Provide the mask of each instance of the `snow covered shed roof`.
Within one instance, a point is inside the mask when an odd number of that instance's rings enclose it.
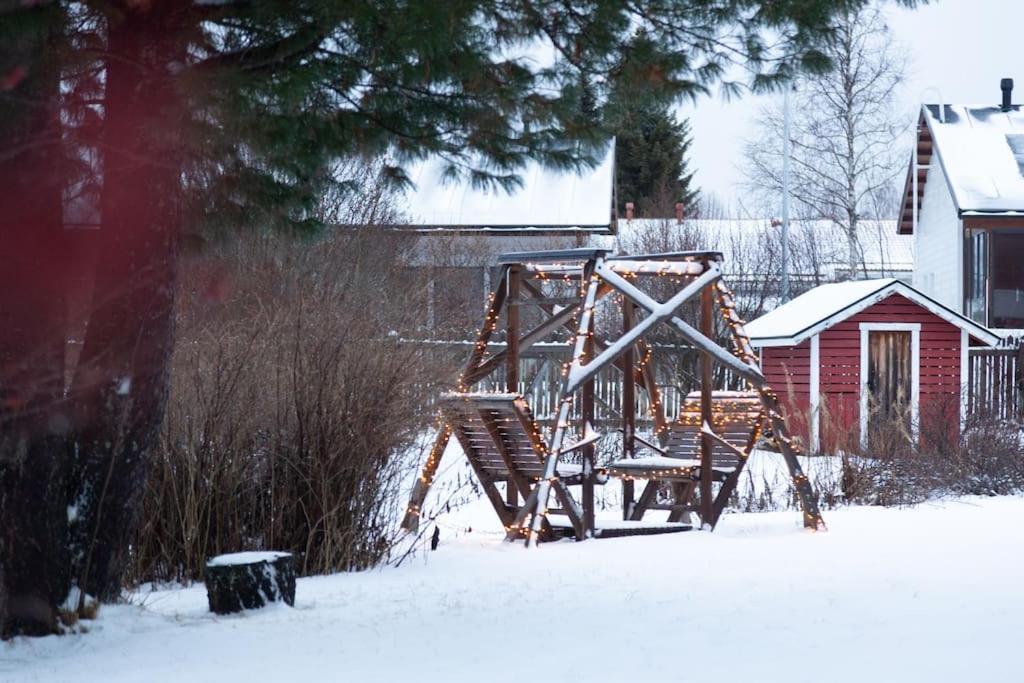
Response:
[[[893,294],[901,295],[988,345],[996,345],[1000,338],[988,329],[936,302],[912,287],[896,279],[887,278],[827,284],[817,287],[795,298],[776,309],[747,324],[746,330],[754,347],[796,345],[854,315]]]
[[[443,174],[445,163],[440,159],[430,159],[409,169],[409,175],[414,185],[399,202],[399,208],[408,218],[407,227],[424,230],[491,231],[507,233],[513,231],[536,232],[580,232],[611,233],[613,219],[614,141],[599,164],[592,169],[575,172],[565,172],[546,168],[532,161],[519,173],[523,185],[510,193],[497,189],[487,191],[473,188],[469,183],[446,181]]]
[[[960,215],[967,213],[990,214],[1024,214],[1024,112],[1019,105],[1012,105],[1006,112],[998,105],[931,105],[922,105],[917,129],[918,199],[919,207],[927,175],[926,168],[936,157],[946,178],[951,195]],[[912,233],[913,189],[913,162],[907,173],[899,232],[906,234]]]

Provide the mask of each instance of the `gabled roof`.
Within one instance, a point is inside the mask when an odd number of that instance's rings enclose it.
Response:
[[[421,230],[480,231],[537,233],[578,232],[611,233],[613,220],[614,140],[601,161],[595,168],[578,172],[564,172],[546,168],[531,161],[518,174],[523,182],[521,187],[508,193],[500,189],[484,190],[476,189],[466,182],[453,182],[444,178],[445,161],[432,158],[409,169],[409,176],[414,185],[398,203],[398,210],[406,216],[407,223],[401,226]]]
[[[988,345],[996,345],[1000,338],[986,328],[942,305],[901,281],[887,278],[883,279],[854,281],[822,285],[803,294],[748,324],[746,330],[754,346],[787,346],[796,345],[894,294],[899,294],[957,327],[966,331],[974,338]]]
[[[1000,106],[946,105],[922,105],[918,123],[916,152],[919,166],[918,185],[918,205],[920,209],[928,165],[936,158],[940,164],[959,213],[1000,214],[1024,214],[1024,178],[1018,157],[1024,155],[1024,139],[1015,136],[1024,136],[1024,112],[1018,104],[1003,112]],[[912,233],[913,189],[913,163],[910,164],[905,185],[899,232],[906,235]]]

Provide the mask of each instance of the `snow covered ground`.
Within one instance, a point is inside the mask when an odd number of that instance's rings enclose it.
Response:
[[[299,580],[295,609],[279,606],[228,617],[209,615],[203,587],[138,594],[131,606],[105,606],[86,634],[0,643],[0,681],[316,681],[625,681],[890,681],[1021,681],[1019,645],[1024,625],[1024,497],[959,499],[905,509],[847,508],[827,513],[828,533],[804,532],[795,511],[727,515],[717,531],[549,544],[529,553],[482,529],[459,536],[445,532],[440,548],[395,568]]]

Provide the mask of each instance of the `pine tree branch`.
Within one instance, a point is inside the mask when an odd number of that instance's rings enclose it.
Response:
[[[249,72],[265,70],[285,66],[299,58],[312,54],[331,33],[315,22],[301,27],[292,34],[269,43],[214,55],[194,64],[191,69],[198,70],[236,69]]]

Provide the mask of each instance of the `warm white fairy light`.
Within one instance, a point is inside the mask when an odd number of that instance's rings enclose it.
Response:
[[[586,268],[582,263],[520,263],[521,268],[539,283],[568,284],[578,283],[577,295],[583,305],[576,304],[564,327],[573,331],[569,343],[574,350],[572,358],[560,364],[561,375],[565,380],[574,368],[584,368],[596,355],[590,348],[595,338],[593,321],[596,314],[596,301],[586,302],[588,288],[599,286],[601,280],[595,269],[585,278]],[[694,257],[688,259],[636,261],[609,259],[603,263],[623,279],[635,281],[641,276],[666,277],[673,283],[694,282],[692,278],[707,271],[704,260]],[[720,315],[732,341],[732,354],[760,374],[759,363],[744,329],[745,321],[737,314],[735,297],[720,278],[714,283]],[[516,396],[516,406],[529,418],[527,434],[546,471],[553,457],[556,465],[550,476],[530,477],[545,490],[536,493],[546,499],[549,491],[560,485],[557,467],[559,452],[550,450],[523,397]],[[786,433],[784,416],[777,409],[779,398],[764,381],[754,383],[764,412],[759,414],[772,421],[774,435],[780,446],[792,453],[800,453],[797,445]],[[508,537],[525,537],[530,545],[541,536],[549,510],[546,505],[539,504],[533,513],[521,510],[522,522],[505,526]],[[749,402],[718,397],[715,402],[719,410],[712,421],[716,430],[735,424],[749,422],[754,409]],[[632,470],[628,468],[608,469],[625,481],[667,478],[692,478],[697,470],[693,465],[671,468]],[[655,431],[660,437],[676,423],[692,428],[701,424],[700,417],[681,414],[675,423],[669,423],[661,417],[662,401],[659,394],[648,386],[648,409],[657,424]],[[552,436],[552,447],[559,448],[573,422],[575,392],[561,398]],[[478,360],[486,352],[487,340],[497,327],[500,311],[495,309],[493,292],[488,298],[488,313],[473,351]],[[642,374],[648,372],[653,359],[653,348],[637,341],[642,351],[635,369]],[[420,481],[429,486],[439,454],[435,445]],[[810,484],[798,464],[791,468],[794,483],[802,490]],[[749,445],[757,441],[765,424],[765,418],[755,418]],[[824,527],[819,515],[805,511],[805,522],[808,526]],[[469,367],[458,383],[460,393],[467,393],[466,380],[475,370]],[[749,456],[750,450],[745,443],[743,448],[734,448],[742,464]],[[622,292],[615,292],[612,301],[622,307],[628,299]],[[418,515],[420,507],[410,503],[409,512]],[[445,438],[451,435],[451,428],[444,424]],[[605,294],[595,288],[595,296]],[[500,422],[515,423],[511,418]],[[583,513],[574,505],[577,514]]]

